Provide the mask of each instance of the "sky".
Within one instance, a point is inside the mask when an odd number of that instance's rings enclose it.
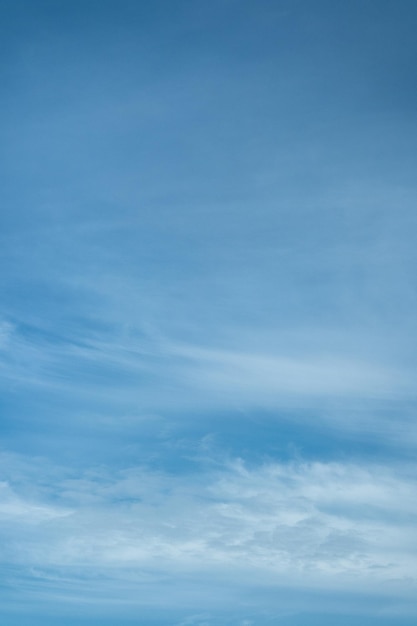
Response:
[[[41,0],[0,0],[0,189],[0,622],[12,626],[275,626],[411,626],[417,623],[417,393],[417,246],[416,180],[417,94],[417,4],[412,0]]]

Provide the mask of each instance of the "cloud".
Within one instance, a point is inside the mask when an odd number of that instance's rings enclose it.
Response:
[[[197,386],[206,387],[213,392],[218,391],[238,397],[243,401],[268,402],[278,402],[300,394],[312,397],[323,396],[366,396],[385,395],[409,385],[400,372],[369,362],[330,355],[303,355],[298,357],[276,354],[260,354],[202,348],[191,346],[185,346],[174,349],[178,356],[188,359],[191,365],[188,374]]]
[[[65,590],[66,583],[59,572],[64,571],[76,581],[80,577],[94,575],[95,585],[100,586],[100,578],[133,584],[157,585],[163,580],[184,579],[222,581],[236,589],[251,584],[258,588],[283,587],[379,592],[408,596],[416,586],[417,546],[414,535],[417,515],[414,467],[387,468],[380,465],[369,466],[337,463],[269,463],[250,467],[238,459],[185,476],[157,472],[146,467],[132,467],[117,471],[95,468],[79,473],[57,467],[52,475],[37,461],[30,472],[31,464],[9,456],[3,459],[3,466],[13,463],[20,473],[19,486],[3,487],[4,502],[0,511],[7,547],[7,561],[15,566],[36,569],[38,577],[54,575]],[[31,498],[23,496],[30,486]]]
[[[119,387],[119,393],[140,398],[147,409],[156,410],[171,407],[199,406],[203,404],[221,407],[237,401],[246,406],[279,406],[303,397],[308,399],[345,397],[370,399],[409,396],[412,392],[411,373],[398,366],[389,366],[379,360],[374,361],[361,355],[352,355],[342,348],[332,348],[296,350],[284,343],[282,348],[273,345],[269,350],[224,349],[176,342],[154,333],[144,333],[139,337],[124,337],[118,332],[109,332],[100,337],[49,335],[40,328],[23,329],[9,325],[4,332],[2,363],[5,378],[20,384],[65,390],[77,389],[77,393],[105,394],[102,384],[105,380],[113,392]],[[170,385],[170,399],[167,406],[159,387]],[[142,384],[138,393],[138,382],[147,380],[146,390]],[[271,344],[277,343],[277,337],[271,333]],[[266,337],[260,333],[259,343],[265,343]]]
[[[0,350],[3,350],[7,348],[8,344],[9,341],[12,335],[14,330],[14,325],[6,321],[0,321]]]
[[[0,519],[3,523],[32,524],[40,523],[51,520],[57,517],[62,517],[70,514],[70,512],[64,509],[43,504],[35,503],[17,496],[9,484],[5,482],[0,482]]]

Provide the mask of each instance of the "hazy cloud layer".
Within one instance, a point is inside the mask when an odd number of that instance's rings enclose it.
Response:
[[[41,460],[27,460],[3,455],[1,472],[9,474],[10,480],[2,484],[1,524],[7,540],[3,549],[8,564],[35,569],[40,577],[51,569],[58,577],[63,568],[118,579],[121,571],[122,579],[144,575],[166,578],[190,574],[224,580],[227,585],[248,584],[256,573],[257,584],[294,585],[304,587],[375,591],[383,584],[388,593],[413,594],[417,583],[415,572],[417,558],[414,526],[416,522],[415,466],[402,466],[389,469],[380,465],[364,466],[342,463],[271,462],[249,468],[240,459],[223,462],[205,460],[192,477],[169,474],[138,466],[113,472],[103,467],[92,468],[81,474],[70,468],[46,466]]]

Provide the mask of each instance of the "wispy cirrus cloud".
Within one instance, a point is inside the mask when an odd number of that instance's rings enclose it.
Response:
[[[179,389],[185,388],[197,398],[218,393],[218,402],[228,402],[227,398],[239,397],[243,403],[266,403],[279,404],[297,395],[311,398],[341,396],[373,397],[412,393],[411,373],[365,357],[350,355],[348,351],[324,346],[322,351],[289,349],[287,344],[281,350],[276,346],[266,352],[224,349],[175,342],[151,334],[128,338],[112,333],[107,337],[48,335],[41,328],[29,327],[20,330],[19,326],[4,322],[2,357],[5,377],[28,384],[32,375],[33,383],[81,387],[83,381],[76,376],[78,371],[87,376],[87,384],[94,384],[87,375],[95,370],[105,376],[111,373],[126,377],[127,384],[134,388],[136,377],[148,374],[156,377],[155,388],[165,378],[170,378]],[[273,342],[277,343],[277,337],[272,335]]]

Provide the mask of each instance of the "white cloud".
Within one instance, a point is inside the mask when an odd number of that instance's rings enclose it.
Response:
[[[56,507],[43,503],[34,502],[30,500],[19,497],[7,482],[0,482],[0,520],[3,524],[7,523],[12,524],[37,524],[57,518],[63,517],[71,513],[63,507]]]
[[[396,592],[407,595],[417,583],[417,543],[415,537],[417,514],[415,474],[411,468],[388,469],[381,466],[364,467],[352,464],[322,463],[272,463],[250,468],[238,460],[209,473],[201,473],[191,477],[172,476],[142,468],[131,468],[111,474],[100,469],[69,479],[57,468],[57,479],[45,489],[33,484],[31,501],[6,489],[5,505],[0,511],[3,519],[8,515],[12,523],[6,526],[7,557],[10,562],[39,570],[94,571],[115,580],[136,580],[138,575],[156,576],[156,581],[174,577],[201,577],[236,585],[309,587]],[[23,493],[31,479],[28,474],[16,489]],[[38,522],[28,530],[26,517]]]
[[[10,322],[4,321],[0,321],[0,350],[4,350],[8,345],[11,337],[14,331],[14,326]]]
[[[247,401],[272,403],[301,394],[309,396],[364,396],[385,395],[402,388],[407,388],[407,383],[399,372],[369,362],[330,355],[326,356],[306,354],[296,357],[283,354],[261,354],[209,349],[190,346],[178,346],[174,351],[181,357],[189,361],[190,367],[187,374],[197,386],[203,387],[229,395],[237,395]]]

